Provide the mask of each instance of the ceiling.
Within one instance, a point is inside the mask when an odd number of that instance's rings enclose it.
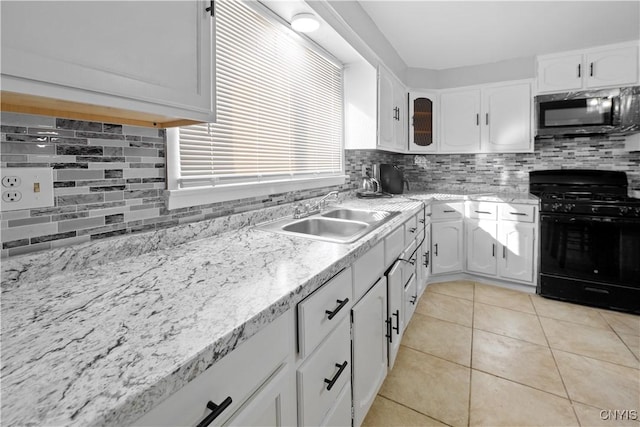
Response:
[[[578,49],[640,38],[640,1],[432,1],[360,0],[361,5],[409,68],[420,68],[436,70],[483,64],[568,50]]]

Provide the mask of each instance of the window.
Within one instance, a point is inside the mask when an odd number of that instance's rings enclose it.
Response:
[[[344,183],[342,67],[267,13],[260,4],[237,1],[218,1],[216,5],[216,83],[217,123],[192,125],[168,131],[169,144],[180,147],[171,151],[180,160],[170,159],[169,166],[170,208]],[[198,193],[195,202],[171,203],[171,197]]]

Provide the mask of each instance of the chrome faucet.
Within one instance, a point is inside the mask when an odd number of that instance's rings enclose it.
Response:
[[[298,219],[306,217],[315,214],[320,213],[324,208],[326,203],[328,199],[332,198],[337,201],[339,192],[337,191],[332,191],[327,194],[317,201],[312,203],[300,204],[295,205],[294,208],[293,218]]]

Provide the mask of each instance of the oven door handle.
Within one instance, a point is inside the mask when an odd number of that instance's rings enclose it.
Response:
[[[571,216],[559,214],[558,215],[550,214],[542,214],[540,218],[541,222],[562,223],[569,223],[573,224],[578,223],[591,223],[612,224],[616,225],[625,224],[631,224],[640,225],[640,218],[609,217],[589,216]]]

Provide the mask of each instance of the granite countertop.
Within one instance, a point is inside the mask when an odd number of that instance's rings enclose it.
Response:
[[[420,209],[422,200],[484,200],[538,203],[538,199],[530,195],[466,194],[462,195],[416,192],[383,199],[351,199],[339,204],[345,207],[403,212],[353,244],[339,244],[277,234],[255,228],[251,214],[264,220],[286,215],[282,207],[267,214],[245,213],[226,218],[183,225],[172,229],[86,244],[2,261],[2,424],[6,426],[25,425],[127,425],[183,386],[267,324],[292,307],[365,252]]]
[[[339,244],[277,234],[246,226],[199,240],[166,247],[155,243],[156,235],[136,235],[116,242],[96,242],[77,249],[60,250],[2,261],[2,422],[4,426],[27,425],[127,425],[183,386],[271,321],[292,307],[369,249],[389,232],[418,211],[423,204],[401,197],[391,199],[347,200],[340,206],[397,211],[403,212],[352,245]],[[95,261],[102,252],[125,251],[110,261]],[[154,247],[150,252],[138,252],[132,248],[144,244]],[[190,226],[184,232],[194,233],[198,226]],[[74,260],[82,255],[84,262]]]
[[[530,193],[513,192],[507,193],[459,193],[455,194],[443,193],[438,193],[426,191],[416,191],[404,194],[404,196],[411,199],[427,201],[477,201],[499,202],[510,203],[530,204],[537,205],[539,202],[539,198]]]

